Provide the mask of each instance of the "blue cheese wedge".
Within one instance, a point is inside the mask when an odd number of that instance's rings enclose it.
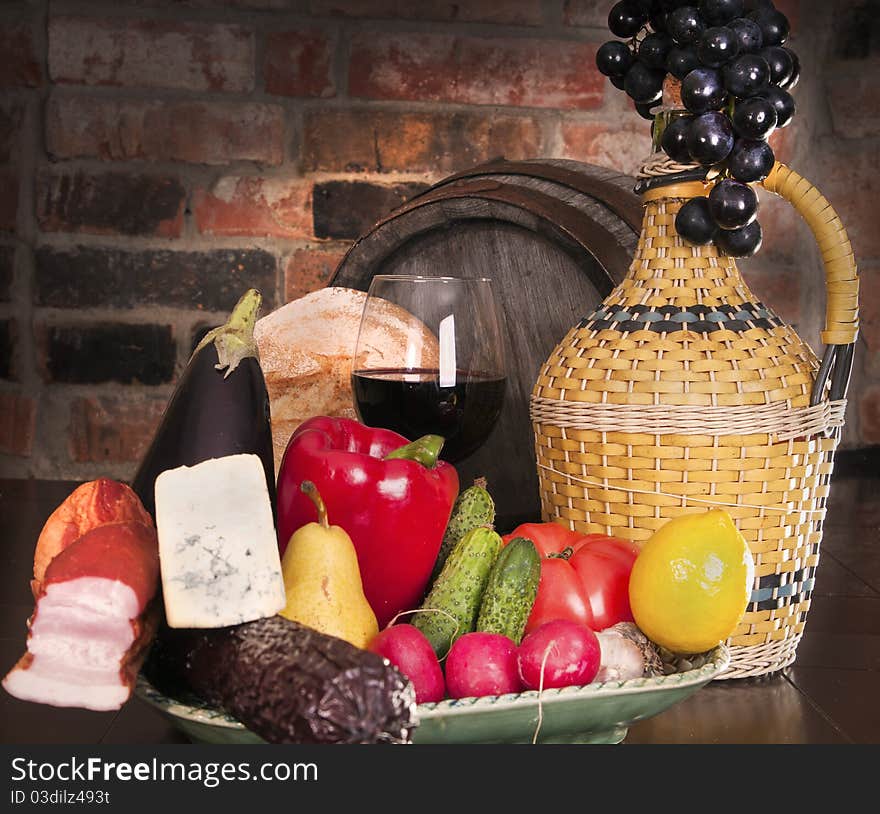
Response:
[[[155,482],[156,519],[162,584],[167,622],[171,628],[212,628],[238,624],[273,615],[285,607],[286,598],[269,494],[261,460],[254,454],[240,454],[208,460],[191,467],[184,466],[162,472]]]

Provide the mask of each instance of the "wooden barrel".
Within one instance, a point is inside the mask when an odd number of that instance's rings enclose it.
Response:
[[[635,179],[604,168],[572,161],[552,160],[510,162],[498,160],[446,178],[382,219],[350,248],[329,284],[367,290],[375,273],[492,278],[505,314],[508,386],[501,417],[485,445],[457,465],[463,484],[484,475],[496,500],[499,518],[507,524],[540,517],[540,504],[528,400],[542,363],[568,330],[597,305],[625,275],[634,253],[643,215],[640,201],[632,191]]]

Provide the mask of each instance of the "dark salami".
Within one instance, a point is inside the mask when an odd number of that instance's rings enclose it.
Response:
[[[156,686],[186,688],[229,713],[257,735],[273,743],[409,743],[416,723],[415,693],[411,683],[382,657],[284,618],[275,616],[232,627],[198,630],[164,628],[154,645],[147,668],[148,677]]]

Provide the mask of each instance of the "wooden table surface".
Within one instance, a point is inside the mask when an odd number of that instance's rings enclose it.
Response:
[[[795,665],[767,678],[716,681],[662,714],[632,726],[624,743],[880,743],[880,500],[880,470],[869,464],[861,472],[836,474],[833,484],[814,596]],[[4,673],[24,651],[27,619],[33,608],[29,588],[34,544],[45,519],[76,485],[64,481],[0,480],[0,524],[3,552],[0,574],[0,668]],[[185,739],[155,711],[136,698],[118,712],[100,713],[23,703],[0,690],[0,742],[8,744],[29,743],[91,744],[186,743]]]

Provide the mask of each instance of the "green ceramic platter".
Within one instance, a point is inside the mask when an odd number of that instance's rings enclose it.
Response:
[[[720,645],[686,669],[663,676],[602,683],[544,691],[541,695],[534,691],[490,697],[449,700],[418,706],[419,724],[414,733],[414,743],[499,743],[503,742],[586,743],[619,743],[626,735],[628,726],[637,721],[654,716],[687,697],[718,676],[729,665],[729,652]],[[136,690],[137,695],[163,713],[192,741],[203,743],[263,743],[260,738],[223,712],[206,706],[164,696],[141,675]]]

